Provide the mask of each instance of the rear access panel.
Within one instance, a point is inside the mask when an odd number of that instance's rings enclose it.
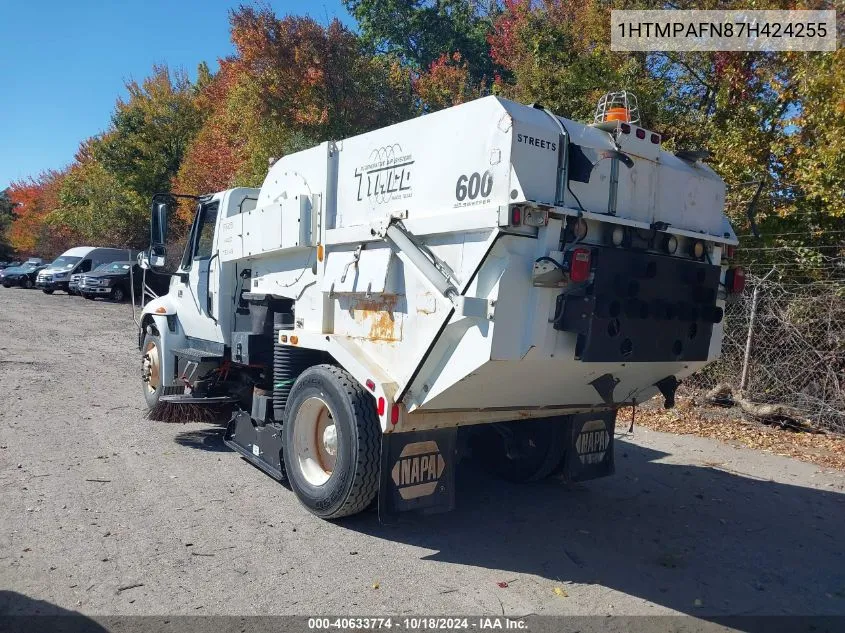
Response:
[[[713,325],[722,321],[722,309],[716,305],[720,268],[703,262],[617,248],[595,248],[592,255],[595,263],[594,282],[582,295],[561,294],[558,298],[554,328],[577,333],[576,357],[585,362],[636,362],[703,361],[708,357]]]

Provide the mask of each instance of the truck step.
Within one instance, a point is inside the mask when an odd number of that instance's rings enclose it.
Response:
[[[222,359],[224,355],[204,350],[189,347],[187,348],[181,348],[173,350],[175,355],[181,358],[198,363],[218,361]]]

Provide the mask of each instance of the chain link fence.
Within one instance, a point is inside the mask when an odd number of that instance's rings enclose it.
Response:
[[[786,405],[796,410],[814,425],[845,433],[845,281],[821,281],[809,283],[779,281],[777,268],[764,275],[749,275],[744,292],[727,305],[724,320],[725,332],[721,359],[690,378],[686,383],[693,388],[710,389],[721,383],[727,383],[743,392],[746,398],[754,402]]]

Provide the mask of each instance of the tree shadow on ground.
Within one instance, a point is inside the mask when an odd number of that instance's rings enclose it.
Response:
[[[709,467],[670,464],[659,461],[668,454],[622,441],[617,442],[617,473],[612,477],[573,486],[554,479],[531,485],[513,485],[493,479],[469,461],[457,469],[457,510],[443,515],[404,515],[397,525],[382,525],[371,512],[341,521],[344,528],[437,551],[424,559],[534,575],[559,583],[574,582],[600,585],[688,614],[699,616],[744,615],[845,615],[845,560],[842,527],[845,522],[845,495],[754,478]]]

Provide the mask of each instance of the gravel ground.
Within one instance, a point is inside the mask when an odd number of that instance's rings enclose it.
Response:
[[[637,429],[632,437],[619,436],[616,476],[578,486],[552,481],[526,486],[507,485],[489,478],[468,463],[458,470],[458,509],[447,515],[403,518],[397,526],[381,526],[374,511],[333,524],[318,520],[300,506],[292,493],[236,456],[221,443],[222,428],[206,424],[175,425],[149,422],[143,416],[136,333],[128,306],[16,289],[0,289],[0,580],[0,615],[25,611],[38,602],[88,614],[595,614],[845,614],[845,473],[705,439]]]

